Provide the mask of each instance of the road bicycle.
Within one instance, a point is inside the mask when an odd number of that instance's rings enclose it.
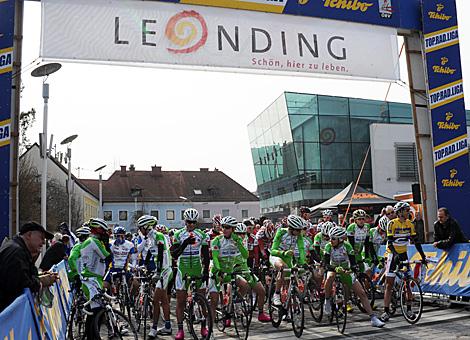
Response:
[[[135,278],[139,281],[139,292],[135,300],[134,308],[134,312],[137,331],[140,332],[143,327],[143,334],[145,340],[146,338],[148,329],[147,324],[153,317],[153,306],[154,286],[152,278],[153,274],[152,272],[147,270],[148,269],[144,266],[137,268],[137,274]]]

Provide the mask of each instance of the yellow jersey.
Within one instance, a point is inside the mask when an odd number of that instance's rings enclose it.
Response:
[[[408,219],[402,223],[399,218],[395,218],[388,223],[387,230],[387,237],[392,237],[393,241],[387,241],[392,243],[397,253],[401,254],[407,252],[407,247],[410,242],[411,238],[416,235],[414,224]],[[387,250],[389,250],[388,247],[387,245]]]

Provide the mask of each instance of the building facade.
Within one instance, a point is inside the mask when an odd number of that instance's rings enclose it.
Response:
[[[113,173],[109,179],[103,181],[103,217],[111,226],[120,225],[131,231],[136,230],[136,220],[144,214],[155,216],[161,224],[174,228],[184,226],[183,211],[191,207],[198,210],[200,214],[199,224],[210,225],[215,214],[226,216],[231,215],[240,221],[251,216],[258,216],[260,211],[259,198],[250,192],[221,171],[217,170],[211,171],[206,168],[202,168],[198,171],[162,171],[160,167],[154,166],[151,171],[145,171],[135,170],[133,166],[122,166],[120,170]],[[98,194],[98,180],[87,180],[83,180],[87,188]]]
[[[364,162],[364,167],[359,184],[367,189],[374,190],[371,157],[366,157],[370,142],[370,123],[393,124],[412,124],[412,113],[410,104],[351,98],[285,92],[248,125],[250,144],[260,200],[261,213],[270,215],[285,214],[293,208],[303,205],[312,206],[333,196],[357,178]],[[467,114],[467,125],[470,120],[470,115]]]

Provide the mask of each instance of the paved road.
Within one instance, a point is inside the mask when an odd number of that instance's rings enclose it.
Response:
[[[357,310],[351,314],[348,314],[349,319],[344,337],[360,339],[404,339],[408,340],[413,339],[433,339],[440,340],[457,339],[461,340],[466,339],[470,340],[470,311],[464,307],[452,308],[447,308],[442,306],[426,304],[422,318],[418,324],[413,326],[408,324],[401,316],[396,316],[390,320],[383,329],[371,328],[368,317]],[[250,335],[249,339],[257,340],[266,339],[295,339],[290,324],[284,323],[277,329],[273,328],[270,324],[260,324],[254,316],[253,322],[250,328]],[[325,323],[319,324],[315,323],[311,318],[310,313],[306,309],[306,328],[301,339],[337,339],[341,337],[337,330],[335,325],[331,326]],[[214,335],[216,340],[223,340],[236,339],[235,333],[233,328],[229,328],[225,333],[221,333],[216,330]],[[160,339],[173,339],[174,335],[170,337],[163,337]],[[173,312],[171,320],[175,320]],[[173,322],[174,331],[176,327],[175,322]],[[186,338],[189,339],[189,335],[187,331]]]

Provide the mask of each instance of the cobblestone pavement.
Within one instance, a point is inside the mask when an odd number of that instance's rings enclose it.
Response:
[[[352,314],[348,314],[348,321],[346,330],[343,336],[338,333],[335,325],[329,325],[324,322],[320,324],[315,323],[307,308],[305,316],[306,324],[302,339],[335,339],[344,338],[367,339],[421,339],[425,340],[432,339],[445,340],[449,339],[470,340],[470,311],[463,307],[449,308],[429,304],[424,307],[423,316],[417,325],[410,325],[398,314],[390,320],[384,328],[380,329],[371,327],[367,316],[361,313],[356,309]],[[250,330],[249,339],[257,340],[266,339],[295,339],[290,323],[282,323],[278,330],[274,328],[270,324],[262,324],[257,321],[255,313]],[[215,340],[237,339],[233,327],[228,329],[225,334],[215,330]],[[174,332],[173,336],[161,337],[161,339],[173,339],[176,328],[174,312],[172,318]],[[190,340],[190,336],[186,330],[186,338]]]

